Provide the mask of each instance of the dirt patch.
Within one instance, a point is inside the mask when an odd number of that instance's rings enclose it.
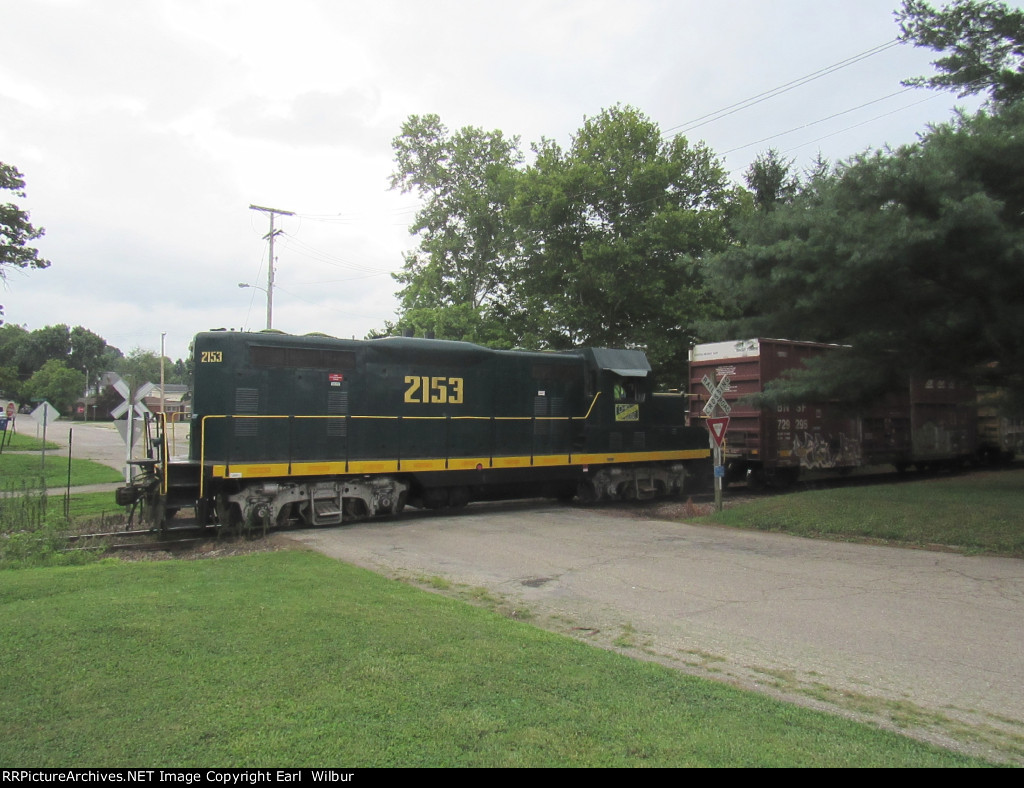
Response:
[[[280,534],[273,534],[257,539],[233,538],[213,539],[185,547],[170,547],[165,550],[121,550],[115,554],[117,558],[127,561],[200,560],[214,558],[219,558],[257,553],[304,549],[302,546]]]
[[[684,501],[679,499],[665,499],[646,502],[633,502],[604,504],[593,508],[593,512],[635,519],[651,519],[680,522],[713,514],[717,509],[713,501],[689,498]],[[732,497],[724,503],[725,509],[749,501],[751,497]]]

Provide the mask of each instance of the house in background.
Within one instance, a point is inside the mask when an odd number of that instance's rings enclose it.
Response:
[[[189,417],[191,410],[191,400],[189,396],[189,386],[182,384],[164,384],[162,395],[160,384],[147,383],[139,389],[137,398],[150,413],[155,414],[163,412],[169,415],[179,413],[178,420]]]
[[[75,402],[75,418],[99,420],[126,418],[128,410],[129,386],[120,376],[112,372],[106,372],[102,377],[97,386]],[[162,408],[170,418],[180,421],[188,419],[191,412],[191,400],[188,386],[183,384],[165,384],[162,393],[159,383],[144,383],[136,393],[134,409],[137,417],[144,419],[160,413]]]

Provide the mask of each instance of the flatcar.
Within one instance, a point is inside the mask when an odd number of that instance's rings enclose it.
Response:
[[[691,421],[697,422],[709,397],[702,380],[706,378],[717,383],[728,377],[724,400],[731,410],[724,450],[726,482],[745,481],[754,485],[785,486],[795,481],[804,470],[847,472],[862,466],[891,465],[900,471],[914,466],[920,469],[961,466],[973,461],[977,450],[977,397],[972,384],[950,378],[907,376],[903,385],[870,406],[853,412],[837,402],[797,402],[768,408],[757,405],[750,397],[762,392],[766,385],[821,354],[844,352],[841,346],[779,339],[758,338],[696,345],[690,353]]]
[[[178,508],[195,507],[199,523],[255,527],[335,525],[358,519],[399,513],[405,505],[427,508],[455,507],[471,501],[537,496],[579,499],[588,502],[677,494],[712,475],[707,433],[703,428],[687,426],[686,399],[679,395],[655,395],[647,357],[639,350],[587,348],[561,352],[500,351],[464,342],[396,337],[360,341],[269,332],[208,331],[197,335],[193,343],[194,371],[188,456],[172,457],[165,429],[152,440],[152,456],[134,462],[140,469],[131,483],[117,490],[120,505],[141,504],[149,522],[159,527]]]

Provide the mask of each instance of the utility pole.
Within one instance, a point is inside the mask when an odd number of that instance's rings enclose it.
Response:
[[[269,331],[272,327],[272,311],[275,261],[274,252],[274,237],[282,232],[274,229],[274,215],[293,216],[293,212],[285,211],[250,204],[249,209],[269,214],[270,224],[270,232],[263,238],[269,240],[269,258],[267,296],[267,314],[266,327]]]

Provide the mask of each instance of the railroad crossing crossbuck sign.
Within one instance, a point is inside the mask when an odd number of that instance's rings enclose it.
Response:
[[[724,394],[728,387],[731,379],[728,375],[724,376],[716,386],[713,380],[706,374],[702,379],[702,383],[709,393],[709,398],[703,409],[704,416],[712,417],[717,406],[727,417],[731,412],[731,406],[726,402]]]

